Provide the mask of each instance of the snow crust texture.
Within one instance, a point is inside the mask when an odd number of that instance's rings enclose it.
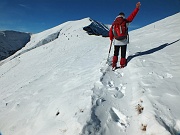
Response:
[[[124,68],[119,68],[112,72],[111,64],[113,53],[113,46],[111,52],[110,57],[107,61],[108,52],[110,43],[109,39],[101,36],[89,35],[82,29],[91,24],[93,20],[89,18],[75,21],[70,21],[53,28],[31,36],[31,40],[20,50],[13,55],[0,62],[0,135],[84,135],[180,135],[180,86],[179,82],[180,78],[180,25],[179,23],[180,13],[174,15],[129,33],[130,37],[130,43],[128,44],[127,57],[128,65]]]

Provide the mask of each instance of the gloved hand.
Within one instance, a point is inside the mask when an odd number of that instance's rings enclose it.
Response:
[[[141,4],[139,1],[136,5],[136,8],[140,8]]]

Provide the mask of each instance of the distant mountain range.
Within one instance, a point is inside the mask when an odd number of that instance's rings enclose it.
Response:
[[[23,47],[30,41],[30,37],[31,37],[30,33],[26,33],[14,31],[0,31],[0,61],[5,59],[16,52],[17,51]]]

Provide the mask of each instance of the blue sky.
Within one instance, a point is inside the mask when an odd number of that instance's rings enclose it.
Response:
[[[90,17],[95,20],[101,22],[105,24],[111,24],[114,19],[118,14],[119,12],[123,11],[126,15],[126,17],[132,12],[135,7],[135,5],[139,0],[0,0],[0,30],[13,30],[26,32],[37,33],[53,27],[68,21],[74,20],[78,20],[86,17]],[[174,14],[180,12],[180,0],[141,0],[141,7],[140,11],[136,17],[131,25],[130,30],[142,27],[149,24],[169,16]]]

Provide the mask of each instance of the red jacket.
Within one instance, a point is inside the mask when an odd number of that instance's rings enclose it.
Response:
[[[129,15],[127,19],[126,20],[125,18],[123,23],[128,23],[132,22],[135,17],[137,14],[139,10],[139,8],[135,8],[133,12]],[[111,27],[109,31],[109,34],[110,40],[113,40],[114,36],[113,34],[112,27],[114,24],[119,22],[120,21],[120,17],[116,17],[116,18]],[[124,36],[126,35],[121,35]]]

